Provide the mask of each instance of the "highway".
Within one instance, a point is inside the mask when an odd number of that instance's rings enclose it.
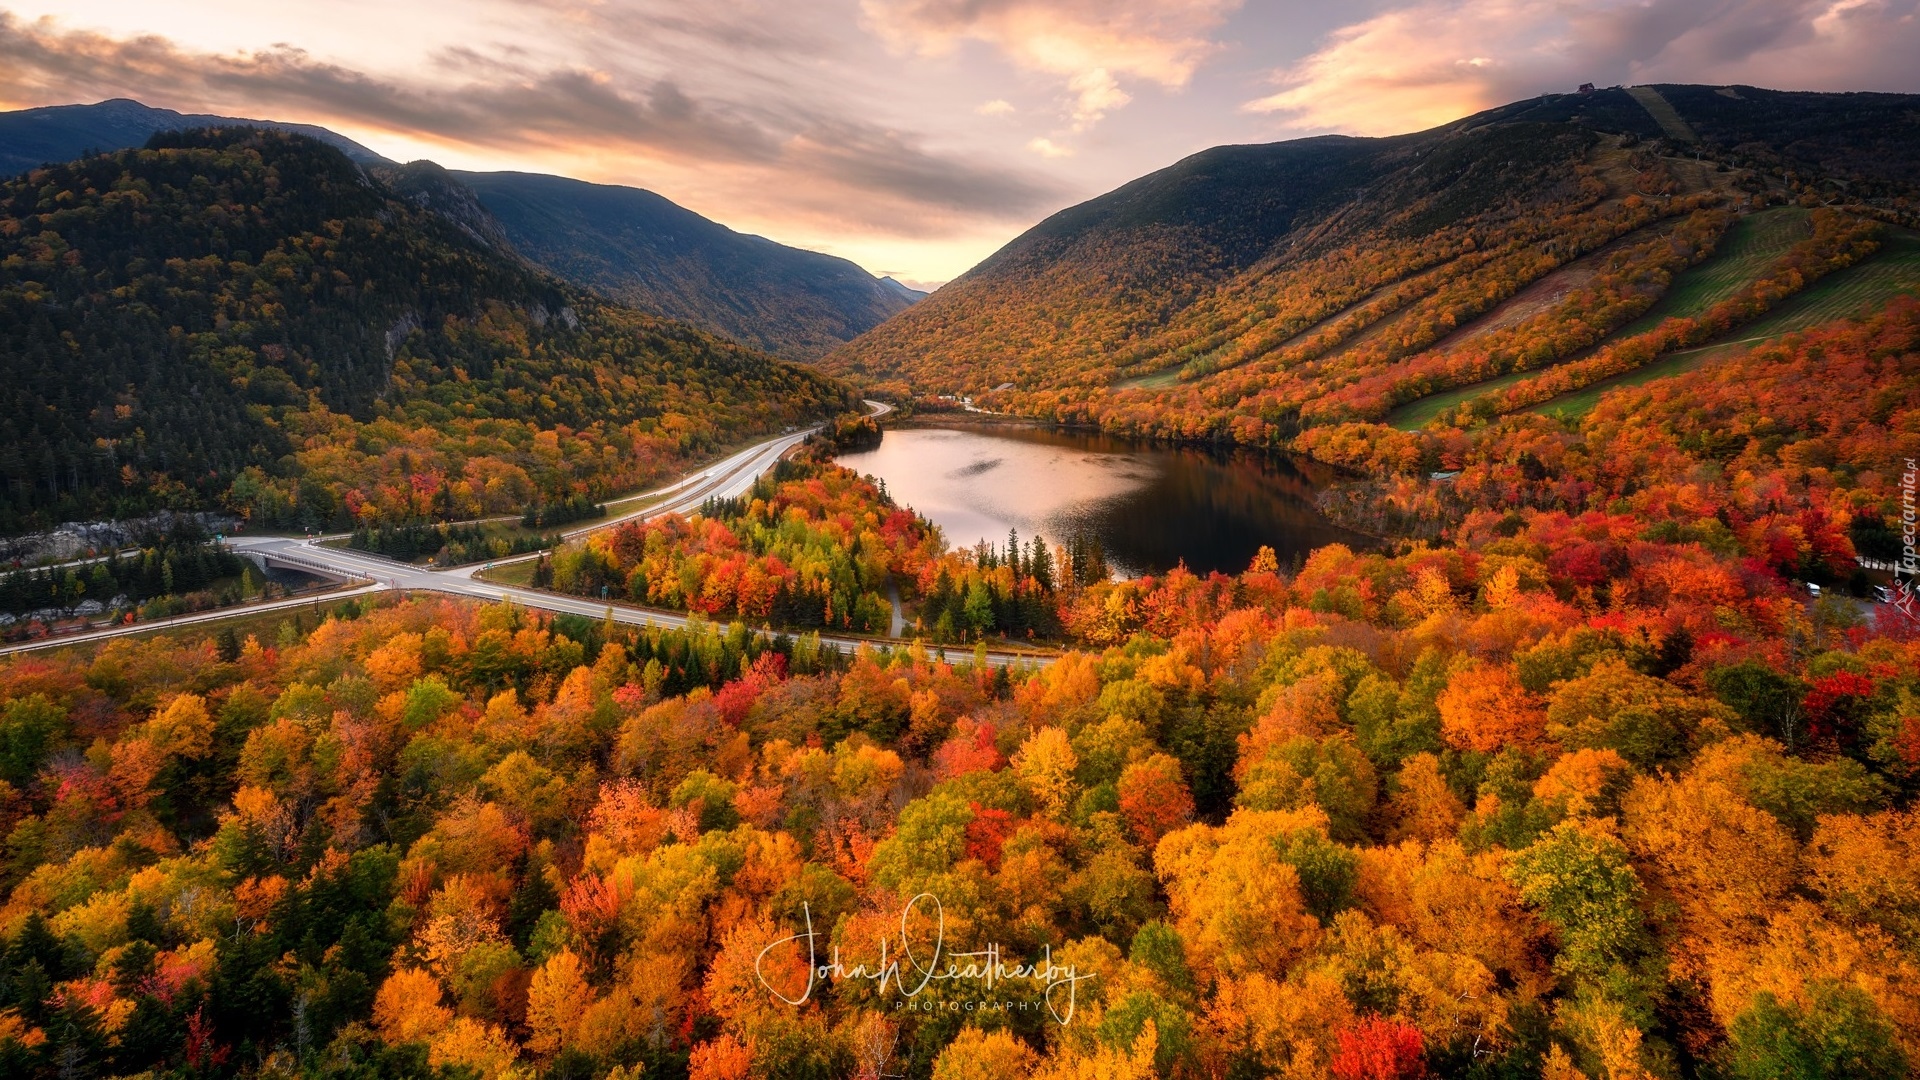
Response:
[[[323,545],[320,538],[237,536],[226,541],[235,553],[258,556],[294,568],[341,578],[357,587],[317,598],[323,604],[348,596],[383,590],[437,592],[492,602],[510,602],[527,608],[603,619],[610,613],[620,623],[677,628],[695,621],[684,613],[566,595],[475,579],[478,569],[537,558],[539,554],[447,569],[432,569],[353,550]],[[652,501],[640,509],[564,533],[569,540],[634,520],[694,511],[708,499],[741,496],[785,454],[819,429],[814,427],[782,435],[743,450],[667,486],[636,498]],[[150,622],[1,647],[0,654],[55,647],[164,628],[168,624]],[[315,603],[314,596],[184,617],[169,624],[205,621]],[[986,661],[995,666],[1043,666],[1051,662],[1049,655],[988,649]],[[820,643],[849,653],[863,644],[887,644],[879,639],[823,634]],[[955,660],[973,656],[975,651],[963,647],[944,651]],[[876,419],[892,410],[882,402],[867,401]]]

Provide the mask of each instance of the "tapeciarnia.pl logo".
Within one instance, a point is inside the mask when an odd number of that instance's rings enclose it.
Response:
[[[1920,622],[1920,603],[1916,603],[1915,578],[1920,575],[1920,553],[1916,544],[1916,533],[1920,526],[1920,508],[1916,508],[1916,481],[1920,479],[1920,461],[1906,457],[1900,482],[1902,497],[1902,558],[1893,568],[1892,605],[1910,621]]]
[[[770,943],[755,959],[755,973],[762,986],[779,1001],[798,1006],[808,1001],[821,981],[872,980],[883,995],[891,987],[898,996],[895,1008],[974,1011],[1032,1007],[1031,1001],[998,1001],[989,997],[974,1001],[918,1004],[914,1000],[937,984],[976,984],[989,996],[997,985],[1026,982],[1039,987],[1045,1007],[1058,1023],[1067,1024],[1074,1014],[1078,983],[1096,977],[1078,972],[1075,966],[1055,963],[1049,946],[1044,947],[1038,962],[1007,960],[998,942],[968,953],[946,949],[944,910],[937,897],[924,892],[909,900],[902,909],[898,940],[884,934],[878,938],[878,960],[874,963],[842,964],[839,945],[834,945],[826,962],[820,960],[810,906],[803,904],[805,930]],[[804,942],[807,959],[806,985],[793,997],[768,981],[764,966],[769,955],[779,948]],[[930,921],[931,940],[916,950],[912,928],[916,910],[931,905],[920,917]]]

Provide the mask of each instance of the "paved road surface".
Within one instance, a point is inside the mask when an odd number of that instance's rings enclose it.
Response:
[[[621,623],[681,628],[693,620],[683,613],[571,596],[479,580],[472,575],[486,566],[537,558],[539,554],[443,570],[431,569],[297,537],[248,536],[229,538],[228,545],[238,553],[259,555],[289,565],[362,583],[360,588],[323,597],[323,601],[385,589],[440,592],[494,602],[509,601],[530,608],[600,619],[609,615]],[[570,539],[636,519],[693,511],[709,498],[742,495],[785,454],[818,428],[808,428],[765,441],[645,496],[662,500],[638,510],[565,533]],[[253,613],[314,602],[309,598],[185,617],[171,624],[139,624],[2,648],[0,655],[152,630],[170,625]],[[989,650],[986,660],[995,666],[1050,663],[1048,656]],[[822,634],[821,643],[850,652],[868,639]],[[889,405],[868,401],[876,418],[892,410]],[[957,660],[973,655],[972,650],[956,649],[947,654]]]
[[[316,594],[312,593],[273,601],[216,609],[157,620],[144,621],[81,633],[63,635],[0,647],[0,656],[62,647],[118,637],[161,631],[194,624],[255,615],[278,610],[306,607],[328,608],[339,601],[386,589],[381,584],[363,584],[357,586]]]

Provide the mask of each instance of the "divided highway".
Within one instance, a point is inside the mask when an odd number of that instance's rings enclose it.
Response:
[[[345,579],[360,586],[347,596],[377,590],[433,591],[493,602],[509,601],[528,608],[601,619],[609,614],[620,623],[681,628],[693,621],[683,613],[578,597],[479,580],[473,574],[485,566],[537,558],[538,554],[442,570],[430,569],[296,537],[231,537],[227,543],[236,553],[256,555],[281,564]],[[633,520],[694,511],[708,499],[741,496],[786,453],[816,431],[817,427],[796,431],[750,447],[673,484],[639,497],[650,502],[644,508],[565,533],[571,539]],[[120,627],[0,648],[0,655],[164,628],[168,624],[154,623]],[[198,622],[314,603],[313,597],[184,617],[174,623]],[[986,660],[995,666],[1046,665],[1051,656],[989,649]],[[875,639],[821,634],[821,644],[849,652]],[[885,403],[867,401],[875,418],[892,411]],[[955,661],[974,655],[971,649],[945,650]],[[321,598],[328,602],[342,594]]]

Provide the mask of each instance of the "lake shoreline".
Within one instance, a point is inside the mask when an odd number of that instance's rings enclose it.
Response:
[[[1371,549],[1378,541],[1329,520],[1317,507],[1318,493],[1343,479],[1341,471],[1294,453],[1235,445],[1168,443],[1018,417],[936,413],[909,417],[888,425],[879,446],[838,455],[841,465],[880,479],[897,501],[941,526],[950,543],[968,548],[983,538],[997,544],[1012,530],[1058,542],[1075,539],[1098,542],[1115,567],[1131,575],[1163,573],[1183,564],[1196,573],[1243,571],[1262,546],[1272,547],[1284,563],[1333,542]]]
[[[1006,413],[956,411],[906,414],[895,412],[878,422],[883,429],[938,428],[959,425],[986,427],[1002,426],[1102,436],[1157,448],[1184,449],[1218,452],[1243,452],[1302,462],[1350,480],[1367,479],[1368,474],[1289,448],[1243,443],[1228,439],[1212,438],[1206,439],[1134,434],[1109,430],[1096,424],[1060,422]]]

